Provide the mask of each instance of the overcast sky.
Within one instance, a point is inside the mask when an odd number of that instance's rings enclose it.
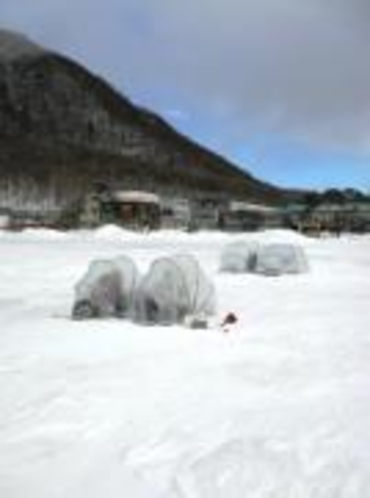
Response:
[[[4,27],[21,31],[37,41],[72,56],[106,78],[134,101],[158,111],[178,128],[248,168],[252,173],[276,183],[295,186],[355,186],[370,192],[370,0],[103,0],[0,0],[0,24]]]

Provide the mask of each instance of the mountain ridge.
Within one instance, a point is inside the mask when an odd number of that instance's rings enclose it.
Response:
[[[213,152],[176,130],[156,113],[138,106],[98,75],[93,74],[81,64],[61,54],[41,48],[23,36],[0,30],[0,103],[0,205],[36,203],[53,206],[62,206],[82,196],[98,182],[121,188],[141,188],[188,197],[205,196],[236,198],[268,203],[281,203],[291,195],[289,191],[277,188],[257,179],[220,155]]]

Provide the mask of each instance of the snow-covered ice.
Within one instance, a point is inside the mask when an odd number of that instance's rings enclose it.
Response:
[[[110,226],[93,232],[28,231],[18,234],[0,232],[0,498],[366,498],[370,492],[370,312],[370,236],[310,239],[292,232],[276,231],[245,235],[210,233],[185,234],[171,231],[136,235]],[[182,327],[143,327],[126,320],[114,319],[77,322],[70,319],[74,285],[92,260],[127,255],[133,259],[144,273],[155,258],[179,252],[194,254],[217,287],[218,314],[211,329],[193,330]],[[274,278],[259,275],[218,273],[219,259],[225,245],[236,240],[255,240],[259,242],[292,242],[303,245],[309,260],[310,272],[299,275],[286,275]],[[225,333],[218,325],[227,312],[234,312],[239,320]]]

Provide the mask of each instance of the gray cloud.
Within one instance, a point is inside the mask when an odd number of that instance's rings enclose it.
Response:
[[[110,0],[100,3],[82,0],[1,0],[0,17],[4,25],[26,31],[42,42],[78,58],[113,81],[115,85],[139,98],[146,93],[176,95],[182,98],[184,111],[208,113],[211,119],[221,120],[241,136],[256,133],[270,133],[284,135],[310,143],[366,153],[370,152],[370,64],[368,60],[370,45],[370,5],[368,0],[189,0],[145,0]],[[181,101],[172,104],[181,106]]]

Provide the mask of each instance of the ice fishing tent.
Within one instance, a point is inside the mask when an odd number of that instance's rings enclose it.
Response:
[[[138,280],[138,271],[134,262],[129,258],[125,256],[121,256],[111,260],[96,260],[91,262],[86,272],[75,287],[75,301],[72,312],[73,319],[83,319],[97,317],[111,317],[115,316],[124,317],[130,316],[132,311],[134,295]]]
[[[256,253],[255,272],[264,275],[273,275],[290,274],[303,273],[308,271],[308,263],[303,249],[297,245],[285,243],[272,243],[263,246],[261,245]]]
[[[237,241],[229,244],[225,247],[221,255],[220,267],[220,271],[232,273],[241,273],[250,272],[254,270],[256,259],[256,253],[259,245],[253,241],[248,242],[246,241]]]
[[[183,323],[187,317],[200,317],[205,318],[215,313],[215,291],[212,283],[205,274],[195,258],[189,255],[175,255],[170,257],[164,257],[154,261],[138,287],[135,300],[135,319],[140,323],[169,325],[177,323]]]

